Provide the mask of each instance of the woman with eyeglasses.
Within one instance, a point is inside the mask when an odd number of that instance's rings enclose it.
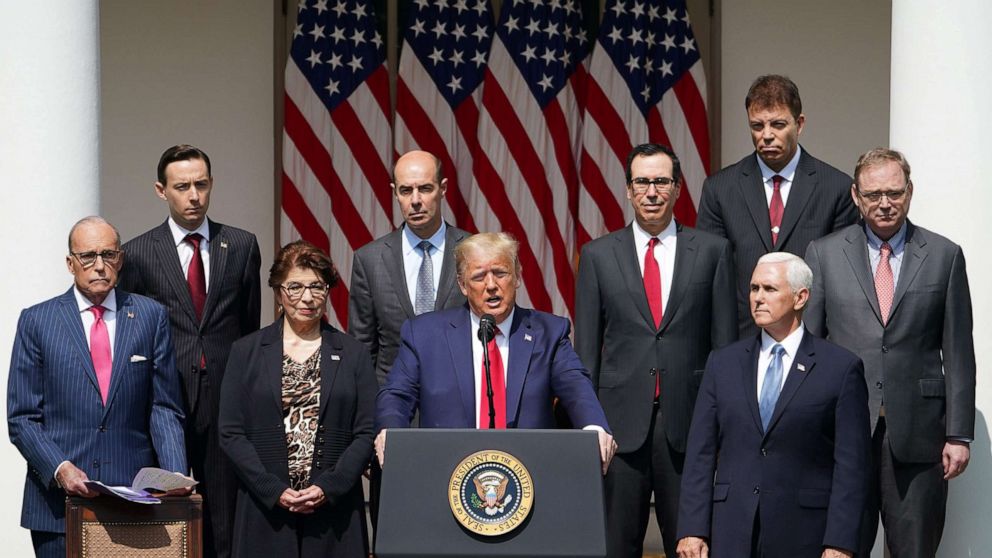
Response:
[[[276,322],[234,343],[221,389],[219,427],[220,445],[231,460],[240,480],[233,537],[234,557],[363,557],[368,555],[361,476],[371,456],[375,399],[377,386],[368,349],[357,340],[322,322],[329,291],[338,281],[338,274],[329,257],[310,243],[301,240],[282,247],[271,268],[268,283],[280,308]]]

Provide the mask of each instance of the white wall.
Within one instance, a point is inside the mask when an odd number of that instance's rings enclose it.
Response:
[[[722,88],[721,111],[721,151],[722,167],[735,162],[753,150],[747,127],[744,99],[751,82],[759,75],[773,73],[787,75],[799,86],[807,123],[799,142],[816,156],[851,175],[858,155],[873,147],[887,144],[889,119],[890,2],[877,0],[796,0],[789,2],[778,0],[724,0],[720,3]]]
[[[168,215],[167,205],[154,194],[157,161],[164,150],[176,143],[197,145],[211,157],[214,180],[209,218],[251,231],[258,237],[262,256],[262,278],[266,278],[274,250],[273,5],[266,1],[215,0],[207,3],[188,0],[164,2],[117,0],[102,0],[101,5],[102,174],[102,213],[129,239],[161,223]],[[267,323],[272,317],[272,293],[264,288],[262,322]]]

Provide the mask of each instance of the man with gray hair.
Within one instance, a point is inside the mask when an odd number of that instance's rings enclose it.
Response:
[[[698,558],[708,556],[818,558],[852,557],[858,547],[861,512],[864,504],[869,447],[866,387],[860,358],[846,350],[807,332],[801,319],[809,298],[813,273],[800,257],[780,251],[760,257],[750,279],[749,306],[754,323],[761,329],[759,334],[714,351],[707,362],[689,434],[678,519],[679,558]]]
[[[880,514],[887,544],[893,558],[935,556],[943,531],[948,482],[964,471],[970,459],[970,443],[974,437],[976,373],[970,291],[961,246],[907,220],[913,193],[909,164],[900,152],[878,147],[859,157],[850,193],[863,221],[811,243],[805,255],[816,277],[806,318],[809,330],[853,351],[864,360],[869,395],[872,432],[872,472],[859,555],[868,556],[874,543]]]

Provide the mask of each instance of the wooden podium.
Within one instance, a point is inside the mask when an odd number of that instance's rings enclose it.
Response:
[[[66,501],[66,541],[68,558],[101,558],[105,557],[136,558],[202,558],[202,496],[194,495],[178,497],[163,497],[161,504],[153,505],[133,503],[103,495],[91,499],[69,496]]]

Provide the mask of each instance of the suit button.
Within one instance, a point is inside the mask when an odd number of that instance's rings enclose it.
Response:
[[[654,376],[658,373],[657,372],[656,368],[651,368],[649,372],[650,376]]]
[[[766,448],[761,448],[761,450],[760,451],[762,456],[767,456],[767,452]]]
[[[756,494],[760,494],[760,487],[756,486],[755,486],[753,490],[753,494],[758,495]]]
[[[98,431],[102,433],[107,431],[105,425],[100,425],[98,429]]]
[[[877,383],[876,381],[875,387],[878,389],[882,389],[883,387],[883,382],[879,381]]]
[[[881,350],[884,354],[885,353],[889,352],[889,348],[887,346],[883,345],[881,348]]]
[[[322,438],[318,438],[318,444],[322,444],[324,443],[324,439],[321,437]]]
[[[659,333],[656,334],[656,338],[657,340],[661,340],[663,335],[660,331]]]
[[[93,466],[94,468],[98,468],[100,467],[100,463],[98,460],[94,460],[93,462]]]
[[[320,432],[324,432],[325,430],[325,426],[321,425],[318,429]]]
[[[322,450],[319,450],[316,452],[318,456],[322,456],[323,454],[322,455]]]
[[[321,468],[321,462],[318,461],[315,463],[315,467],[319,469]]]

